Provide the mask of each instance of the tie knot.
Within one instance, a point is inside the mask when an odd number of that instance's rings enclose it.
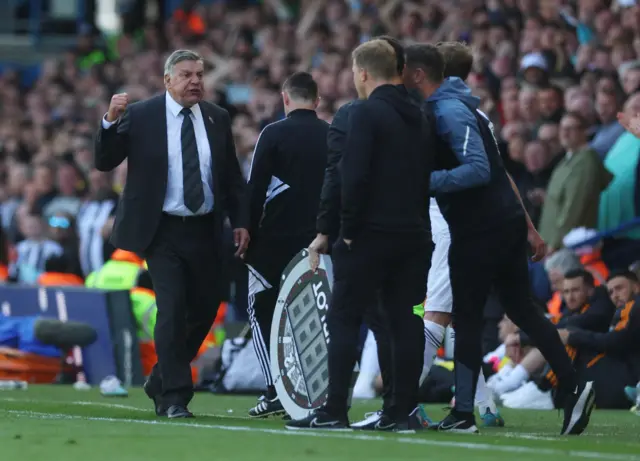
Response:
[[[189,108],[182,108],[180,112],[185,118],[190,116],[192,114],[192,110]]]

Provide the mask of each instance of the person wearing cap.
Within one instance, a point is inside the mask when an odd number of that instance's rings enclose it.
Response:
[[[609,270],[602,259],[602,241],[589,242],[598,235],[597,230],[581,227],[571,230],[563,239],[563,245],[568,248],[572,248],[579,258],[582,265],[593,275],[595,286],[604,285],[609,275]]]
[[[548,71],[548,64],[544,56],[540,53],[529,53],[523,57],[520,64],[520,68],[524,81],[529,84],[537,87],[547,85],[549,80]]]

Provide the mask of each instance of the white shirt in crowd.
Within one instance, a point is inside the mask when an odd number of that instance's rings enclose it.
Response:
[[[86,277],[92,272],[100,269],[104,263],[104,240],[102,236],[102,229],[111,215],[116,204],[116,200],[105,200],[103,201],[93,201],[85,202],[81,207],[77,217],[77,226],[80,243],[79,256],[83,273]]]
[[[194,214],[184,205],[182,156],[181,143],[181,129],[184,116],[180,112],[183,107],[179,104],[166,91],[166,109],[168,152],[168,177],[166,193],[163,208],[164,212],[172,215],[183,216],[190,216]],[[204,192],[204,203],[198,211],[197,215],[209,213],[213,210],[214,200],[213,196],[212,161],[211,149],[209,144],[203,115],[198,104],[191,107],[192,113],[191,117],[193,122],[199,158],[200,169]],[[102,123],[103,128],[108,129],[114,124],[103,118]]]
[[[53,256],[59,256],[63,254],[63,249],[57,242],[49,240],[36,240],[26,239],[16,245],[17,257],[16,262],[10,266],[9,271],[11,277],[22,283],[35,284],[39,275],[45,271],[45,264],[48,259]]]

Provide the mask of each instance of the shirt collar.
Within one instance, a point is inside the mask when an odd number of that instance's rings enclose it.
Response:
[[[166,105],[167,108],[173,116],[177,118],[183,108],[179,103],[174,100],[168,91],[165,93]],[[196,117],[200,113],[200,109],[199,104],[195,104],[195,105],[191,107],[192,112]]]

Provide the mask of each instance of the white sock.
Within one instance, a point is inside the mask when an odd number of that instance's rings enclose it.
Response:
[[[353,394],[354,398],[375,398],[374,380],[380,373],[377,346],[373,332],[369,329],[363,349],[360,365],[360,371],[353,390]]]
[[[516,389],[523,383],[529,379],[529,374],[525,368],[521,365],[517,365],[504,379],[502,383],[498,384],[496,387],[496,392],[500,395],[512,391]]]
[[[488,408],[491,413],[495,414],[497,410],[494,400],[491,393],[486,384],[485,377],[481,368],[479,375],[475,397],[476,406],[478,407],[481,416],[485,413]]]
[[[431,368],[435,360],[438,350],[442,344],[445,333],[445,327],[429,320],[424,320],[425,345],[424,354],[424,363],[422,373],[420,379],[420,384],[422,384],[428,375]]]

